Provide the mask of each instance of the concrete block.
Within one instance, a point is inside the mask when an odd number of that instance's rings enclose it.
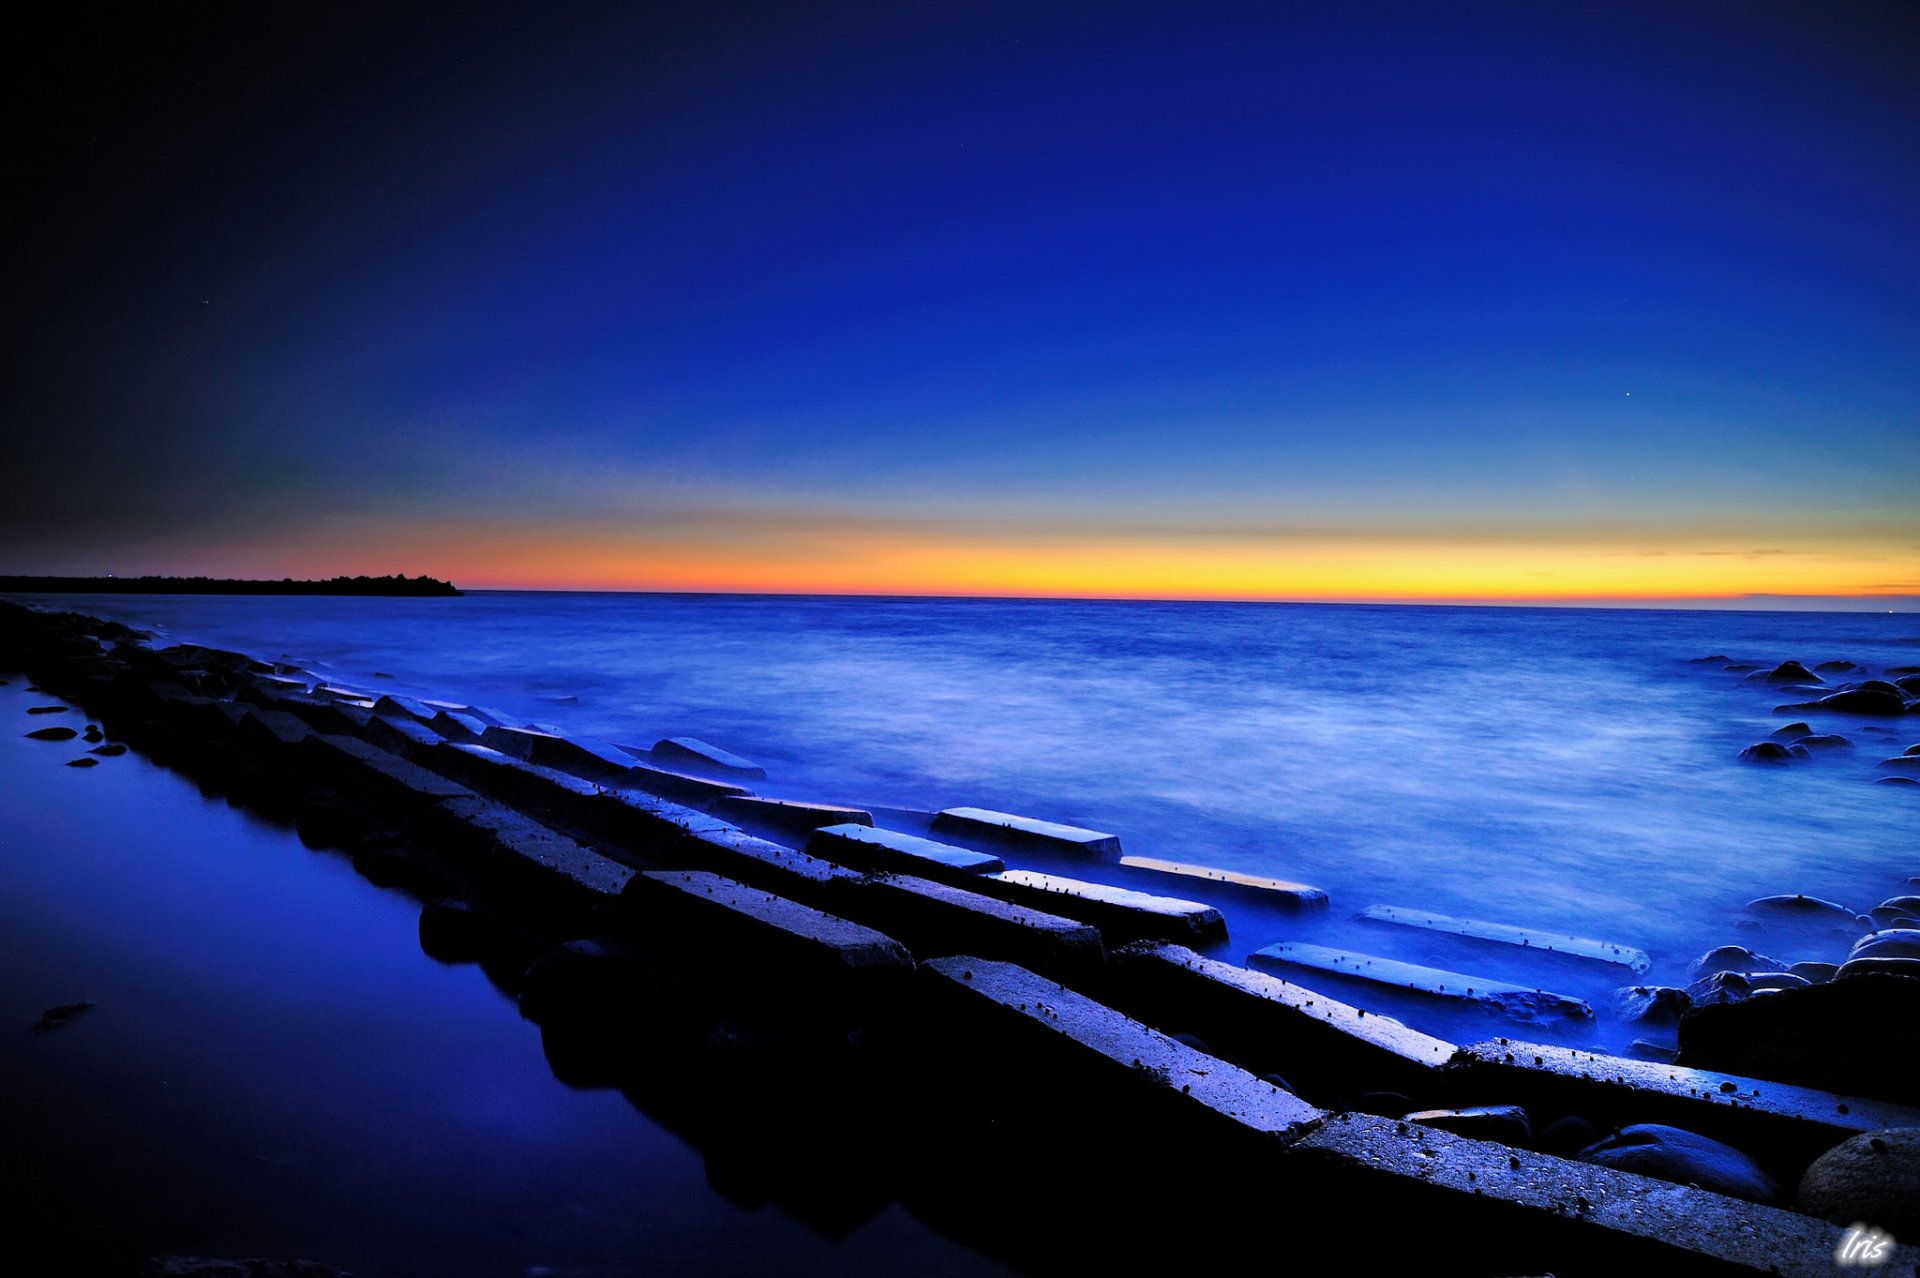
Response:
[[[624,905],[634,924],[656,942],[665,939],[698,955],[700,960],[756,972],[763,980],[810,990],[826,1000],[890,1000],[899,993],[914,964],[901,943],[871,928],[712,873],[689,871],[659,871],[636,874],[625,887]]]
[[[1116,945],[1138,940],[1170,940],[1192,945],[1218,944],[1227,940],[1226,924],[1219,910],[1204,904],[1031,871],[1013,870],[977,876],[975,890],[1098,926],[1109,944]]]
[[[472,797],[472,792],[465,787],[358,738],[317,732],[301,740],[296,747],[315,772],[365,795],[372,801],[400,807],[437,803],[448,799]]]
[[[623,778],[639,761],[616,747],[587,739],[571,738],[532,729],[495,724],[487,727],[480,736],[480,743],[516,758],[598,780]]]
[[[1248,962],[1259,967],[1285,969],[1300,968],[1367,982],[1405,992],[1475,1004],[1491,1012],[1527,1022],[1545,1018],[1592,1019],[1592,1009],[1585,1001],[1551,992],[1375,956],[1301,943],[1283,941],[1250,954]]]
[[[1414,1098],[1437,1097],[1442,1071],[1457,1051],[1454,1044],[1412,1029],[1391,1017],[1371,1012],[1283,978],[1201,956],[1189,948],[1166,942],[1141,942],[1114,952],[1105,990],[1125,1010],[1169,1032],[1192,1032],[1260,1073],[1277,1072],[1315,1096],[1354,1095],[1361,1091],[1395,1091]]]
[[[1039,849],[1093,860],[1114,861],[1122,855],[1118,836],[1029,817],[973,807],[959,807],[944,810],[936,814],[931,824],[931,833],[1009,847]]]
[[[1580,1114],[1602,1131],[1633,1123],[1657,1123],[1698,1133],[1742,1149],[1773,1167],[1794,1169],[1841,1141],[1859,1133],[1897,1126],[1920,1126],[1920,1109],[1726,1073],[1514,1040],[1496,1039],[1461,1048],[1444,1071],[1448,1093],[1463,1102],[1518,1103],[1539,1114]]]
[[[1253,903],[1295,912],[1327,909],[1329,902],[1328,894],[1322,889],[1286,880],[1141,856],[1122,856],[1118,863],[1124,867],[1166,875],[1173,879],[1195,881]]]
[[[1264,1151],[1306,1135],[1325,1118],[1324,1112],[1232,1065],[1180,1042],[1086,996],[1014,964],[970,956],[934,958],[921,965],[921,985],[931,1050],[963,1054],[983,1082],[1002,1076],[1044,1110],[1091,1105],[1105,1111],[1110,1122],[1133,1124],[1148,1120],[1170,1124],[1192,1139],[1182,1142],[1189,1154],[1210,1154],[1219,1143]],[[1036,1085],[1048,1088],[1044,1094],[1030,1095]],[[1109,1108],[1117,1102],[1138,1108]]]
[[[1363,910],[1359,916],[1364,920],[1427,930],[1466,939],[1507,945],[1625,967],[1636,975],[1645,972],[1652,965],[1649,955],[1636,948],[1579,936],[1526,927],[1453,917],[1426,911],[1386,905],[1372,905]]]
[[[716,772],[748,779],[765,779],[765,768],[740,756],[692,737],[670,737],[657,742],[651,752],[654,759],[668,766],[698,773]]]
[[[802,836],[826,826],[848,825],[871,826],[874,818],[865,810],[843,806],[741,795],[720,797],[711,804],[713,814],[742,825],[775,830]]]
[[[833,899],[836,911],[884,931],[904,942],[918,959],[961,952],[1010,961],[1039,972],[1066,977],[1098,967],[1105,954],[1099,933],[1089,925],[923,878],[884,874],[850,881]]]
[[[1005,870],[1004,862],[997,856],[910,835],[859,824],[825,826],[815,831],[806,846],[811,853],[863,870],[904,873],[965,886],[980,875]]]
[[[429,813],[433,828],[441,835],[442,860],[456,870],[515,896],[515,905],[534,907],[537,912],[561,911],[571,916],[603,910],[618,902],[634,871],[494,800],[472,796],[444,801]]]
[[[1486,1258],[1473,1272],[1540,1272],[1551,1266],[1563,1272],[1711,1275],[1784,1275],[1793,1278],[1828,1278],[1842,1229],[1797,1214],[1651,1178],[1363,1114],[1338,1114],[1281,1152],[1288,1179],[1306,1190],[1309,1201],[1295,1206],[1357,1224],[1386,1221],[1416,1237],[1459,1239],[1461,1251]]]
[[[751,835],[733,826],[722,824],[717,828],[689,830],[647,851],[656,868],[705,870],[814,906],[831,910],[837,900],[836,887],[861,880],[861,875],[847,868],[804,851],[798,851]]]
[[[370,743],[406,759],[429,766],[426,757],[445,740],[420,720],[408,717],[390,717],[376,714],[367,725],[363,735]]]

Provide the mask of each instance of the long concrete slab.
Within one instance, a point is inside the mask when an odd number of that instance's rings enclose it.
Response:
[[[750,779],[765,779],[765,768],[729,751],[692,737],[682,736],[660,739],[649,752],[655,760],[674,768],[700,773],[715,772]]]
[[[931,824],[931,833],[1010,847],[1045,850],[1100,861],[1116,861],[1121,854],[1119,838],[1114,835],[1025,816],[974,807],[958,807],[944,810],[935,815]]]
[[[831,909],[836,886],[862,878],[857,872],[807,852],[789,848],[725,824],[716,829],[690,831],[659,848],[649,849],[649,857],[662,869],[688,869],[709,871],[813,906]]]
[[[627,883],[624,898],[629,916],[656,941],[664,935],[711,961],[761,972],[767,980],[813,989],[823,997],[889,999],[901,992],[914,964],[906,948],[894,939],[869,927],[715,874],[695,871],[658,871],[638,874]]]
[[[1360,1224],[1392,1222],[1392,1227],[1423,1239],[1453,1235],[1461,1240],[1453,1253],[1482,1256],[1477,1273],[1545,1272],[1686,1274],[1703,1276],[1780,1274],[1786,1278],[1832,1278],[1835,1252],[1846,1227],[1686,1186],[1365,1114],[1335,1114],[1281,1153],[1290,1181],[1306,1192],[1293,1205],[1322,1219]],[[1920,1249],[1902,1246],[1884,1272],[1907,1272],[1920,1258]]]
[[[528,728],[492,724],[481,733],[480,743],[515,758],[594,779],[618,780],[638,765],[639,760],[614,746],[584,738],[577,739]]]
[[[1238,1146],[1270,1149],[1273,1142],[1297,1140],[1324,1120],[1325,1112],[1235,1066],[1174,1039],[1095,1000],[1015,964],[972,956],[949,956],[922,963],[920,983],[933,1050],[949,1050],[982,1062],[982,1077],[1002,1076],[1025,1089],[1037,1073],[1054,1080],[1060,1091],[1036,1099],[1049,1107],[1079,1104],[1108,1105],[1112,1099],[1138,1102],[1140,1111],[1113,1110],[1113,1120],[1131,1124],[1149,1116],[1172,1121],[1195,1136],[1227,1140]]]
[[[318,732],[302,740],[297,746],[316,770],[392,804],[428,804],[472,796],[472,790],[439,774],[401,758],[357,737]]]
[[[1592,1008],[1583,1000],[1543,990],[1380,957],[1298,942],[1282,942],[1261,949],[1248,956],[1251,964],[1265,968],[1310,970],[1362,981],[1405,992],[1475,1004],[1493,1012],[1527,1022],[1549,1017],[1592,1020]]]
[[[1456,1053],[1456,1045],[1289,980],[1203,956],[1186,947],[1166,942],[1140,942],[1114,952],[1104,990],[1126,1011],[1169,1032],[1190,1032],[1261,1073],[1276,1072],[1315,1095],[1353,1097],[1364,1091],[1391,1091],[1417,1098],[1439,1098],[1443,1070]]]
[[[1329,896],[1323,889],[1287,880],[1149,857],[1128,855],[1118,859],[1121,866],[1167,876],[1175,882],[1189,881],[1232,894],[1239,899],[1292,912],[1314,911],[1328,908]]]
[[[1721,1072],[1498,1038],[1462,1048],[1445,1067],[1445,1087],[1461,1103],[1517,1103],[1539,1114],[1580,1114],[1602,1130],[1634,1123],[1661,1123],[1710,1136],[1777,1163],[1801,1164],[1852,1135],[1891,1127],[1920,1127],[1920,1109]]]
[[[1099,928],[1109,944],[1116,945],[1142,939],[1171,940],[1185,944],[1202,945],[1224,942],[1228,937],[1225,921],[1219,910],[1205,904],[1032,871],[1012,870],[978,876],[976,891],[1090,923]]]
[[[862,870],[898,872],[967,886],[981,874],[1005,871],[1004,861],[998,856],[894,831],[855,823],[823,827],[814,832],[806,844],[810,852]]]
[[[1647,971],[1652,959],[1640,949],[1585,937],[1529,927],[1455,917],[1423,910],[1387,905],[1372,905],[1361,911],[1359,918],[1368,921],[1426,930],[1470,940],[1495,943],[1624,967],[1636,975]]]
[[[535,821],[503,803],[479,796],[445,800],[431,813],[432,828],[441,833],[441,861],[455,872],[478,878],[483,886],[510,893],[518,904],[535,904],[541,910],[561,909],[573,915],[603,911],[617,904],[634,871]]]
[[[781,831],[803,837],[820,828],[848,824],[870,827],[873,823],[872,814],[862,809],[837,805],[743,795],[722,797],[711,803],[711,812],[739,824]]]
[[[900,938],[919,959],[960,952],[1007,960],[1046,974],[1066,977],[1098,967],[1105,955],[1099,932],[1087,924],[996,899],[947,884],[907,875],[881,874],[849,881],[834,897],[834,910]]]

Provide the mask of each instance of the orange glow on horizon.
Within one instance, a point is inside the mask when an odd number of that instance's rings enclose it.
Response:
[[[1396,602],[1488,602],[1735,599],[1754,594],[1858,597],[1920,595],[1920,539],[1906,529],[1813,529],[1777,538],[1783,545],[1753,548],[1754,534],[1707,533],[1667,545],[1645,545],[1650,535],[1548,528],[1420,535],[1403,530],[1262,534],[1237,531],[1021,529],[911,522],[770,519],[754,522],[694,517],[633,528],[611,521],[504,529],[494,524],[335,529],[325,545],[236,548],[194,571],[327,575],[340,571],[422,571],[466,587],[806,594],[937,595]]]

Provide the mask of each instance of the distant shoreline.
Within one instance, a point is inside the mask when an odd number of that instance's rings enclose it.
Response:
[[[226,594],[239,595],[445,597],[459,596],[465,593],[448,582],[424,576],[411,578],[396,575],[380,577],[338,577],[322,580],[276,580],[149,576],[129,578],[109,577],[0,576],[0,592],[23,593]]]

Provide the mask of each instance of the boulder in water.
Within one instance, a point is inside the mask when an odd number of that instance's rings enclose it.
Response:
[[[1734,971],[1719,971],[1703,977],[1691,984],[1686,991],[1692,1006],[1707,1006],[1744,1000],[1752,996],[1754,988],[1745,974]]]
[[[1798,1207],[1801,1212],[1840,1224],[1865,1222],[1908,1239],[1920,1233],[1920,1128],[1899,1128],[1856,1135],[1829,1150],[1810,1165],[1799,1182]]]
[[[1777,730],[1769,735],[1772,740],[1782,742],[1793,742],[1814,734],[1809,724],[1803,721],[1796,721]]]
[[[1820,684],[1826,681],[1796,660],[1788,660],[1778,665],[1774,669],[1759,677],[1768,682],[1785,683]]]
[[[1796,758],[1807,757],[1808,753],[1804,747],[1769,741],[1749,746],[1738,754],[1741,761],[1755,764],[1778,765],[1790,763]]]
[[[1779,1186],[1753,1159],[1734,1147],[1688,1131],[1659,1124],[1633,1124],[1579,1151],[1578,1160],[1681,1184],[1691,1184],[1713,1192],[1761,1203],[1774,1203],[1779,1197]]]
[[[1814,984],[1824,983],[1834,978],[1838,971],[1838,965],[1832,963],[1816,961],[1805,961],[1792,964],[1788,970],[1793,974],[1801,977],[1808,982]]]
[[[1819,663],[1812,668],[1818,673],[1846,673],[1860,668],[1854,662],[1845,660],[1833,660]]]
[[[1749,913],[1759,915],[1774,915],[1825,920],[1831,919],[1851,925],[1855,917],[1854,911],[1840,904],[1827,900],[1802,894],[1768,896],[1749,901],[1745,908]]]
[[[1920,981],[1868,971],[1855,977],[1775,992],[1759,998],[1695,1008],[1682,1018],[1678,1031],[1680,1065],[1778,1081],[1911,1105],[1920,1103],[1920,1073],[1912,1065],[1920,1056]]]
[[[1686,990],[1668,986],[1642,985],[1615,989],[1613,997],[1615,1008],[1624,1020],[1637,1024],[1674,1024],[1692,1005],[1692,999]]]
[[[1808,710],[1885,717],[1903,715],[1907,712],[1905,702],[1898,692],[1862,688],[1837,692],[1812,703],[1797,703],[1776,707],[1777,711],[1788,713]]]
[[[1708,976],[1720,972],[1761,972],[1786,970],[1787,964],[1738,945],[1724,945],[1709,951],[1694,961],[1689,970],[1695,977]]]
[[[1864,958],[1920,958],[1920,930],[1890,928],[1872,932],[1856,941],[1848,955],[1849,960]]]
[[[60,741],[71,740],[78,735],[74,729],[66,727],[49,727],[25,733],[26,738],[49,741]]]

